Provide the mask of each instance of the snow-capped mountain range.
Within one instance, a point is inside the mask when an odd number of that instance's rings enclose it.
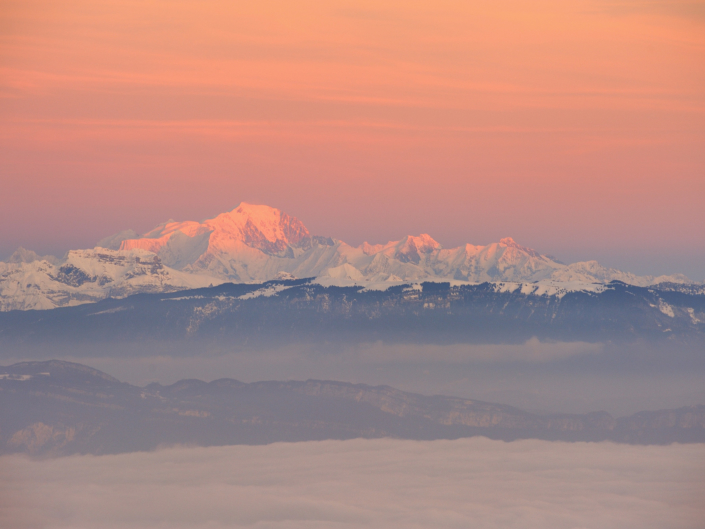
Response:
[[[691,283],[684,275],[654,277],[637,275],[601,266],[595,261],[564,264],[551,257],[522,246],[509,237],[485,246],[465,245],[447,250],[428,235],[410,236],[386,244],[351,246],[342,241],[326,237],[312,236],[301,221],[275,208],[242,203],[233,210],[204,221],[165,222],[143,236],[128,230],[103,239],[92,249],[70,251],[63,260],[20,249],[6,262],[0,262],[0,310],[45,309],[98,301],[107,297],[121,297],[140,292],[161,292],[203,287],[228,282],[254,283],[275,279],[314,277],[324,285],[364,284],[370,288],[383,288],[392,284],[432,281],[539,283],[552,288],[530,289],[534,292],[551,292],[580,289],[591,290],[597,285],[616,280],[642,287],[660,283]]]

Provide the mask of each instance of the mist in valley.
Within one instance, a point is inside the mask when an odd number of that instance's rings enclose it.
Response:
[[[167,385],[182,379],[216,380],[222,378],[232,378],[243,382],[316,379],[390,386],[406,391],[428,395],[446,395],[506,404],[537,413],[584,413],[604,410],[617,417],[647,410],[665,409],[705,403],[705,392],[702,382],[705,372],[699,348],[665,344],[607,344],[580,342],[543,342],[533,338],[523,344],[419,344],[397,343],[315,344],[293,343],[286,347],[270,348],[254,345],[248,348],[233,348],[226,344],[201,341],[180,343],[164,341],[58,345],[27,346],[21,355],[19,349],[5,349],[2,360],[4,365],[29,359],[61,359],[89,365],[133,385],[144,386],[153,382]]]

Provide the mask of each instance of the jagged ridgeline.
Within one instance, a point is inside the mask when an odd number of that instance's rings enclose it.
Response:
[[[705,343],[705,295],[682,290],[679,286],[639,287],[618,282],[595,286],[590,291],[572,291],[540,284],[486,283],[475,285],[430,282],[392,286],[384,290],[366,289],[362,286],[328,287],[306,280],[288,280],[254,284],[225,284],[214,287],[170,293],[134,295],[123,299],[108,299],[97,303],[44,311],[15,311],[0,313],[0,344],[15,348],[31,343],[117,343],[133,341],[218,342],[234,347],[276,346],[294,343],[351,343],[383,341],[389,343],[521,343],[533,338],[550,341],[619,343],[644,342],[700,347]]]
[[[640,286],[674,283],[684,284],[693,283],[681,275],[653,277],[636,275],[605,267],[593,261],[564,264],[555,258],[519,244],[509,237],[488,245],[467,244],[454,248],[445,248],[428,235],[410,236],[383,244],[363,244],[355,248],[338,239],[312,235],[300,220],[274,208],[243,203],[232,210],[201,222],[166,222],[143,235],[127,230],[101,240],[94,249],[71,250],[63,259],[40,255],[20,248],[6,263],[0,262],[0,311],[55,308],[148,292],[169,292],[217,285],[225,282],[257,283],[275,279],[315,277],[321,285],[332,286],[363,285],[369,288],[382,289],[407,282],[433,281],[546,283],[576,290],[591,290],[594,283],[605,284],[614,280]]]

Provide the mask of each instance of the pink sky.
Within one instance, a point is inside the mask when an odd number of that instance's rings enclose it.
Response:
[[[241,201],[270,204],[300,218],[313,233],[334,236],[351,243],[382,242],[425,231],[445,245],[485,244],[506,236],[567,261],[591,259],[641,273],[681,272],[705,280],[705,2],[601,0],[577,1],[359,1],[242,2],[197,0],[87,1],[5,0],[0,15],[0,258],[21,245],[45,253],[92,245],[101,237],[129,227],[142,232],[169,218],[200,220],[231,208]]]

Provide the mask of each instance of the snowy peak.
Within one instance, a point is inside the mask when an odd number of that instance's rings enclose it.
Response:
[[[615,280],[634,285],[645,286],[660,283],[687,283],[685,276],[640,276],[604,267],[594,261],[566,265],[551,257],[519,244],[511,236],[481,247],[467,244],[454,248],[444,248],[427,233],[383,244],[351,246],[339,240],[311,235],[303,223],[296,218],[270,206],[241,203],[232,210],[203,221],[167,221],[142,236],[128,230],[103,239],[94,250],[74,250],[62,260],[45,258],[20,248],[7,263],[0,262],[0,310],[54,307],[99,300],[107,296],[118,297],[138,292],[159,292],[219,284],[225,282],[262,282],[278,278],[319,278],[328,285],[357,283],[365,285],[431,281],[487,282],[513,284],[544,282],[557,292],[567,290],[565,284],[606,284]]]
[[[31,263],[37,261],[46,261],[50,263],[55,263],[59,261],[59,259],[53,256],[48,255],[44,256],[40,256],[34,251],[19,247],[5,262],[13,264]]]
[[[644,278],[603,267],[594,262],[565,265],[551,257],[519,244],[511,236],[485,246],[466,245],[446,250],[428,234],[410,235],[400,240],[373,245],[366,242],[358,247],[352,247],[340,241],[313,237],[302,222],[278,209],[263,205],[242,203],[232,210],[201,222],[166,222],[143,236],[122,240],[121,250],[142,249],[157,254],[166,266],[194,274],[206,273],[224,280],[248,282],[270,280],[283,272],[298,277],[331,277],[368,281],[458,280],[475,282],[494,281],[539,281],[543,280],[593,282],[607,282],[616,279],[633,284],[651,284],[654,278]],[[661,279],[677,281],[675,277]]]
[[[500,246],[509,248],[513,248],[517,250],[534,258],[541,259],[548,259],[548,257],[542,255],[536,251],[530,248],[522,246],[515,242],[513,238],[509,237],[505,237],[500,240],[499,245]]]
[[[219,215],[215,218],[204,222],[216,235],[221,241],[241,241],[251,247],[256,248],[270,255],[281,255],[286,254],[289,247],[295,248],[309,246],[311,242],[310,233],[301,221],[277,209],[267,206],[242,203],[230,212]]]
[[[409,263],[418,264],[434,252],[443,247],[428,234],[422,234],[418,236],[408,236],[397,242],[389,243],[393,251],[386,253],[390,257],[397,259],[403,263]]]
[[[140,236],[134,230],[128,229],[101,239],[95,246],[97,248],[102,248],[114,250],[118,250],[121,248],[121,244],[124,240],[137,238]]]
[[[9,263],[29,263],[42,259],[36,252],[19,247],[10,257],[7,261]]]
[[[200,223],[191,221],[181,222],[168,221],[152,230],[143,236],[136,238],[122,240],[119,250],[128,250],[139,249],[159,254],[168,244],[173,236],[184,236],[193,238],[206,232],[207,228]]]
[[[119,245],[120,250],[142,249],[157,254],[164,263],[177,269],[212,270],[233,278],[242,278],[237,268],[231,264],[233,256],[244,255],[251,259],[261,258],[265,256],[293,257],[296,249],[309,248],[312,243],[310,233],[298,219],[269,206],[242,203],[232,210],[201,222],[189,221],[180,222],[169,221],[158,226],[143,236],[124,239]]]

